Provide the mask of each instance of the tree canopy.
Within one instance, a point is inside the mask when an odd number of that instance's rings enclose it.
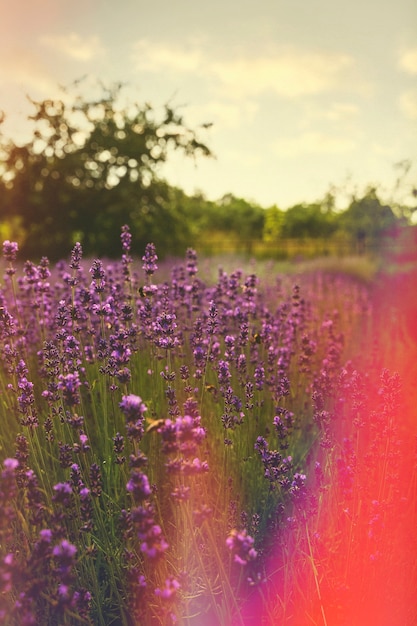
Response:
[[[171,206],[172,189],[159,177],[159,169],[173,151],[182,151],[187,157],[211,156],[211,150],[198,138],[198,133],[187,126],[180,114],[167,104],[159,118],[150,104],[119,105],[121,86],[117,86],[105,90],[97,100],[87,100],[80,97],[31,101],[35,111],[31,118],[34,126],[33,135],[25,145],[17,145],[11,141],[3,142],[2,150],[4,154],[0,206],[3,219],[9,219],[27,235],[23,246],[28,254],[36,254],[41,239],[44,253],[56,259],[77,240],[81,240],[87,253],[112,255],[118,252],[118,234],[122,225],[127,222],[134,227],[136,244],[143,247],[151,238],[163,245],[168,234],[170,249],[174,252],[183,247],[184,221],[179,205]]]

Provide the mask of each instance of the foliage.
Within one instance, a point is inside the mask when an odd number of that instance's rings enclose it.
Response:
[[[25,145],[19,146],[10,141],[2,145],[5,156],[1,198],[3,219],[18,216],[27,235],[24,245],[26,255],[37,255],[41,240],[43,252],[54,259],[60,258],[63,250],[69,249],[80,237],[87,252],[112,256],[117,255],[119,229],[127,221],[134,226],[138,249],[143,249],[150,237],[164,248],[168,243],[172,254],[178,252],[186,242],[188,224],[179,207],[171,204],[172,190],[158,177],[158,170],[173,151],[180,150],[188,157],[209,156],[211,151],[198,138],[196,132],[188,128],[179,114],[167,104],[160,119],[150,105],[121,105],[121,85],[106,90],[96,99],[84,99],[79,96],[38,102],[31,100],[36,112],[30,117],[34,124],[33,136]]]
[[[361,198],[354,197],[346,211],[343,213],[340,219],[341,226],[352,236],[357,243],[359,249],[363,248],[367,242],[371,245],[377,245],[384,233],[388,233],[390,229],[401,222],[396,217],[390,206],[382,203],[378,197],[376,188],[370,187]]]

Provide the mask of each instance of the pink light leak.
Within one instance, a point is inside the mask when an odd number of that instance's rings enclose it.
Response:
[[[389,252],[373,286],[372,305],[373,333],[367,353],[356,354],[352,360],[360,374],[347,391],[349,409],[337,422],[334,434],[334,449],[322,451],[319,461],[328,483],[314,487],[316,506],[307,511],[298,511],[294,525],[278,540],[268,559],[266,586],[253,592],[233,625],[258,626],[413,626],[417,621],[417,532],[417,228],[408,228],[386,240]]]

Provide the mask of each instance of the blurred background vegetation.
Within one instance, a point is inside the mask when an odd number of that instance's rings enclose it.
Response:
[[[120,228],[128,223],[134,236],[134,253],[141,254],[150,240],[156,245],[160,257],[183,255],[186,248],[191,246],[204,256],[232,253],[263,259],[307,259],[320,256],[345,255],[379,252],[396,244],[405,235],[415,245],[415,227],[411,226],[410,217],[416,208],[394,201],[388,203],[381,201],[378,189],[371,185],[361,193],[352,194],[342,209],[336,206],[336,193],[330,190],[320,202],[296,204],[284,210],[276,206],[262,207],[251,201],[228,194],[216,201],[210,201],[201,192],[190,196],[180,189],[169,185],[160,174],[161,166],[175,150],[190,158],[213,157],[210,148],[199,139],[200,131],[211,124],[191,130],[177,112],[167,105],[159,119],[151,105],[121,105],[121,85],[103,87],[99,98],[88,99],[64,89],[62,99],[33,101],[33,134],[25,144],[17,144],[0,133],[0,237],[18,241],[22,256],[33,259],[44,255],[54,260],[66,257],[76,241],[81,241],[86,256],[98,255],[110,257],[120,256]],[[399,163],[399,184],[408,173],[410,162]]]

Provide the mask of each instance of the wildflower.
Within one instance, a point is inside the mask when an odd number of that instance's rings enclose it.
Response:
[[[265,375],[265,371],[264,367],[260,366],[256,366],[254,374],[255,384],[257,390],[262,390],[264,385]]]
[[[13,266],[13,262],[17,259],[18,245],[16,242],[11,242],[7,240],[3,242],[3,255],[4,259],[8,262],[8,266],[6,270],[6,275],[12,276],[16,273],[16,269]]]
[[[59,544],[54,547],[53,552],[53,556],[57,558],[61,562],[64,564],[67,563],[72,563],[77,550],[76,546],[75,546],[64,539]]]
[[[58,380],[58,389],[62,391],[63,398],[67,405],[72,406],[76,405],[80,403],[79,389],[81,384],[78,371],[64,375],[60,373]]]
[[[80,446],[79,447],[80,451],[84,453],[89,451],[90,450],[90,446],[88,443],[89,440],[88,439],[87,435],[84,433],[80,433],[79,438],[80,442]]]
[[[61,580],[64,585],[72,579],[72,571],[75,565],[75,559],[77,552],[77,547],[64,538],[63,540],[52,549],[52,554],[56,562],[56,568]]]
[[[162,534],[162,530],[158,524],[154,524],[149,530],[146,534],[145,539],[140,546],[141,551],[147,556],[152,559],[154,559],[160,556],[167,550],[169,546]]]
[[[113,441],[114,445],[113,449],[116,456],[115,460],[116,464],[122,464],[126,461],[126,457],[121,455],[124,449],[124,438],[120,433],[116,433],[115,437],[113,437]]]
[[[74,462],[71,466],[70,478],[72,489],[73,487],[74,492],[78,493],[83,485],[83,482],[81,476],[81,471],[79,465],[75,463]]]
[[[143,265],[142,267],[145,272],[147,276],[151,276],[158,268],[156,262],[158,259],[156,252],[155,247],[153,243],[147,243],[144,256],[142,257]]]
[[[177,487],[176,487],[172,493],[171,491],[171,496],[177,501],[184,501],[189,500],[190,496],[190,487],[188,486],[181,485]]]
[[[91,267],[89,271],[92,277],[92,281],[91,286],[94,292],[98,293],[102,293],[104,291],[105,283],[105,270],[104,272],[102,261],[96,258],[93,262]]]
[[[167,454],[174,452],[179,451],[187,457],[195,453],[198,446],[202,441],[206,434],[205,429],[200,426],[200,416],[196,416],[184,415],[186,416],[176,418],[175,422],[169,419],[164,421],[159,430],[162,437],[162,448],[164,453]]]
[[[216,305],[214,301],[210,301],[209,306],[209,317],[207,327],[207,331],[209,335],[213,335],[215,332],[217,328],[218,324],[218,311]]]
[[[35,525],[41,523],[44,518],[45,509],[44,494],[40,488],[37,477],[33,470],[30,469],[24,473],[26,485],[26,491],[31,523]]]
[[[0,306],[0,338],[6,337],[10,337],[16,334],[16,326],[15,321],[13,317],[7,310],[4,306]]]
[[[126,395],[128,396],[123,396],[119,406],[128,421],[135,421],[144,419],[144,415],[147,410],[146,406],[143,402],[141,397],[137,395],[133,394]]]
[[[220,385],[224,385],[228,383],[231,378],[230,367],[228,362],[223,360],[220,360],[218,366],[218,377],[219,383]]]
[[[177,591],[180,587],[180,583],[173,577],[171,576],[165,580],[165,585],[163,589],[157,588],[155,590],[155,594],[165,600],[171,599],[175,595]]]
[[[251,536],[247,534],[246,530],[239,531],[233,528],[226,540],[226,546],[232,553],[234,557],[234,561],[240,565],[244,566],[250,561],[254,560],[257,556],[257,551],[253,548],[254,540]]]
[[[187,365],[184,365],[180,366],[180,376],[182,380],[187,381],[189,377],[189,368]]]
[[[90,592],[84,589],[74,591],[73,595],[72,602],[79,616],[86,621],[91,607],[92,596]]]
[[[187,271],[188,273],[191,277],[196,275],[198,270],[197,267],[197,256],[196,252],[192,248],[188,248],[186,252],[187,266],[186,265]]]
[[[196,457],[191,462],[188,460],[184,460],[181,467],[181,471],[186,475],[193,475],[209,471],[209,466],[206,461],[202,461]]]
[[[203,504],[201,508],[193,511],[193,517],[195,522],[197,526],[200,526],[203,522],[205,520],[211,517],[213,510],[207,505]]]
[[[19,465],[18,459],[14,458],[6,458],[3,462],[4,467],[7,472],[11,472],[16,469]]]
[[[156,321],[152,323],[152,328],[154,335],[154,340],[156,345],[164,349],[170,349],[180,344],[179,338],[175,334],[175,330],[177,329],[176,314],[164,312],[156,317]]]
[[[294,474],[293,478],[289,492],[295,500],[300,501],[306,494],[306,475],[298,472]]]
[[[127,491],[133,494],[136,500],[142,500],[148,498],[152,492],[149,483],[148,477],[141,472],[136,471],[132,471],[131,476],[126,486]]]
[[[144,429],[145,413],[147,409],[140,396],[134,394],[130,394],[126,396],[123,396],[119,406],[126,418],[127,432],[127,436],[132,440],[141,440],[144,433]]]
[[[3,256],[6,261],[11,262],[15,261],[17,256],[18,248],[18,243],[14,242],[10,242],[9,240],[5,240],[3,243]]]
[[[67,468],[71,466],[73,461],[72,455],[73,451],[72,445],[66,443],[58,442],[59,452],[59,460],[61,468]]]
[[[74,269],[75,270],[79,270],[81,266],[80,262],[81,262],[83,252],[82,249],[81,245],[78,241],[74,246],[71,253],[71,259],[69,264],[70,268]]]
[[[123,225],[121,231],[121,236],[120,236],[122,244],[122,248],[124,253],[129,253],[131,245],[132,236],[128,225]]]
[[[72,488],[70,484],[66,482],[61,483],[57,483],[53,488],[55,494],[52,499],[56,502],[60,504],[64,507],[69,507],[71,500],[72,492]]]
[[[92,463],[90,467],[90,482],[91,494],[95,497],[99,497],[102,492],[102,487],[101,472],[99,467],[96,463]]]
[[[36,412],[34,407],[35,399],[33,391],[34,386],[31,381],[27,380],[26,376],[22,376],[18,382],[18,388],[21,392],[18,396],[19,411],[23,414],[22,425],[35,426],[39,425],[36,416]]]
[[[17,489],[16,484],[16,471],[19,465],[19,461],[15,458],[6,458],[3,463],[4,469],[0,472],[0,508],[1,512],[0,521],[0,530],[9,524],[15,515],[14,507],[12,504],[15,497]]]
[[[93,507],[91,497],[91,491],[86,487],[82,487],[79,492],[80,498],[80,509],[82,525],[80,529],[84,532],[93,530],[93,519],[92,521]]]

